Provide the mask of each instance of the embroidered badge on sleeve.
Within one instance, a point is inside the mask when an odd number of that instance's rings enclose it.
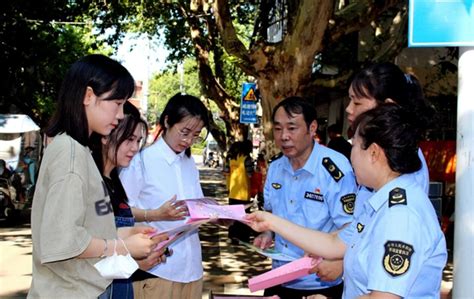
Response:
[[[337,182],[345,175],[340,170],[329,157],[325,157],[322,161],[322,164],[330,174],[335,181]]]
[[[389,208],[396,205],[407,205],[407,202],[406,193],[404,189],[400,188],[397,187],[397,188],[392,189],[389,194]]]
[[[342,207],[344,212],[350,215],[353,215],[354,211],[355,203],[356,196],[355,193],[351,193],[345,195],[340,198],[341,204],[342,202]]]
[[[384,244],[385,250],[383,260],[383,266],[387,273],[394,277],[400,276],[405,273],[409,270],[411,261],[411,257],[414,253],[414,249],[412,245],[399,241],[388,241]]]

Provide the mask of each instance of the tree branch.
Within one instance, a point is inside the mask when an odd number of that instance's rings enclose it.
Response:
[[[356,1],[352,3],[340,10],[335,12],[333,17],[330,21],[330,25],[327,30],[324,47],[326,47],[336,43],[342,37],[353,32],[356,32],[366,27],[383,12],[401,3],[397,0],[375,1],[364,0],[366,1]]]
[[[238,37],[234,28],[227,0],[215,0],[213,6],[214,18],[215,16],[217,27],[222,38],[223,45],[227,52],[232,55],[235,56],[244,61],[249,61],[247,50],[244,45]]]

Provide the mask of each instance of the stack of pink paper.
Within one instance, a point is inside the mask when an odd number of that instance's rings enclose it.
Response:
[[[251,292],[253,292],[264,289],[296,279],[309,274],[309,270],[311,269],[321,262],[321,258],[317,259],[310,257],[304,257],[294,261],[272,270],[257,276],[249,279],[249,288]]]

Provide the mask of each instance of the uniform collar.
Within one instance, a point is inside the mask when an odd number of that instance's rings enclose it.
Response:
[[[161,151],[164,158],[166,162],[170,165],[180,160],[184,157],[185,153],[185,151],[181,152],[182,153],[177,154],[173,151],[165,141],[164,138],[160,137],[157,141],[157,149]]]
[[[304,171],[308,172],[312,175],[316,175],[317,173],[318,157],[319,155],[317,147],[321,145],[314,142],[312,151],[310,155],[302,168],[301,168],[296,172]],[[284,156],[280,159],[284,159],[284,167],[289,173],[293,174],[294,172],[291,164],[289,161],[288,157]]]
[[[386,184],[368,199],[368,204],[375,210],[373,211],[378,211],[383,205],[388,203],[389,195],[390,191],[397,187],[405,189],[407,185],[410,185],[409,175],[404,174],[394,179]]]

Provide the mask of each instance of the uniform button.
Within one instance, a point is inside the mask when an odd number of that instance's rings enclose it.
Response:
[[[298,177],[296,176],[294,176],[294,180],[298,180]]]
[[[288,247],[289,246],[285,243],[284,245],[286,249]]]
[[[293,204],[293,200],[290,200],[290,203]]]

